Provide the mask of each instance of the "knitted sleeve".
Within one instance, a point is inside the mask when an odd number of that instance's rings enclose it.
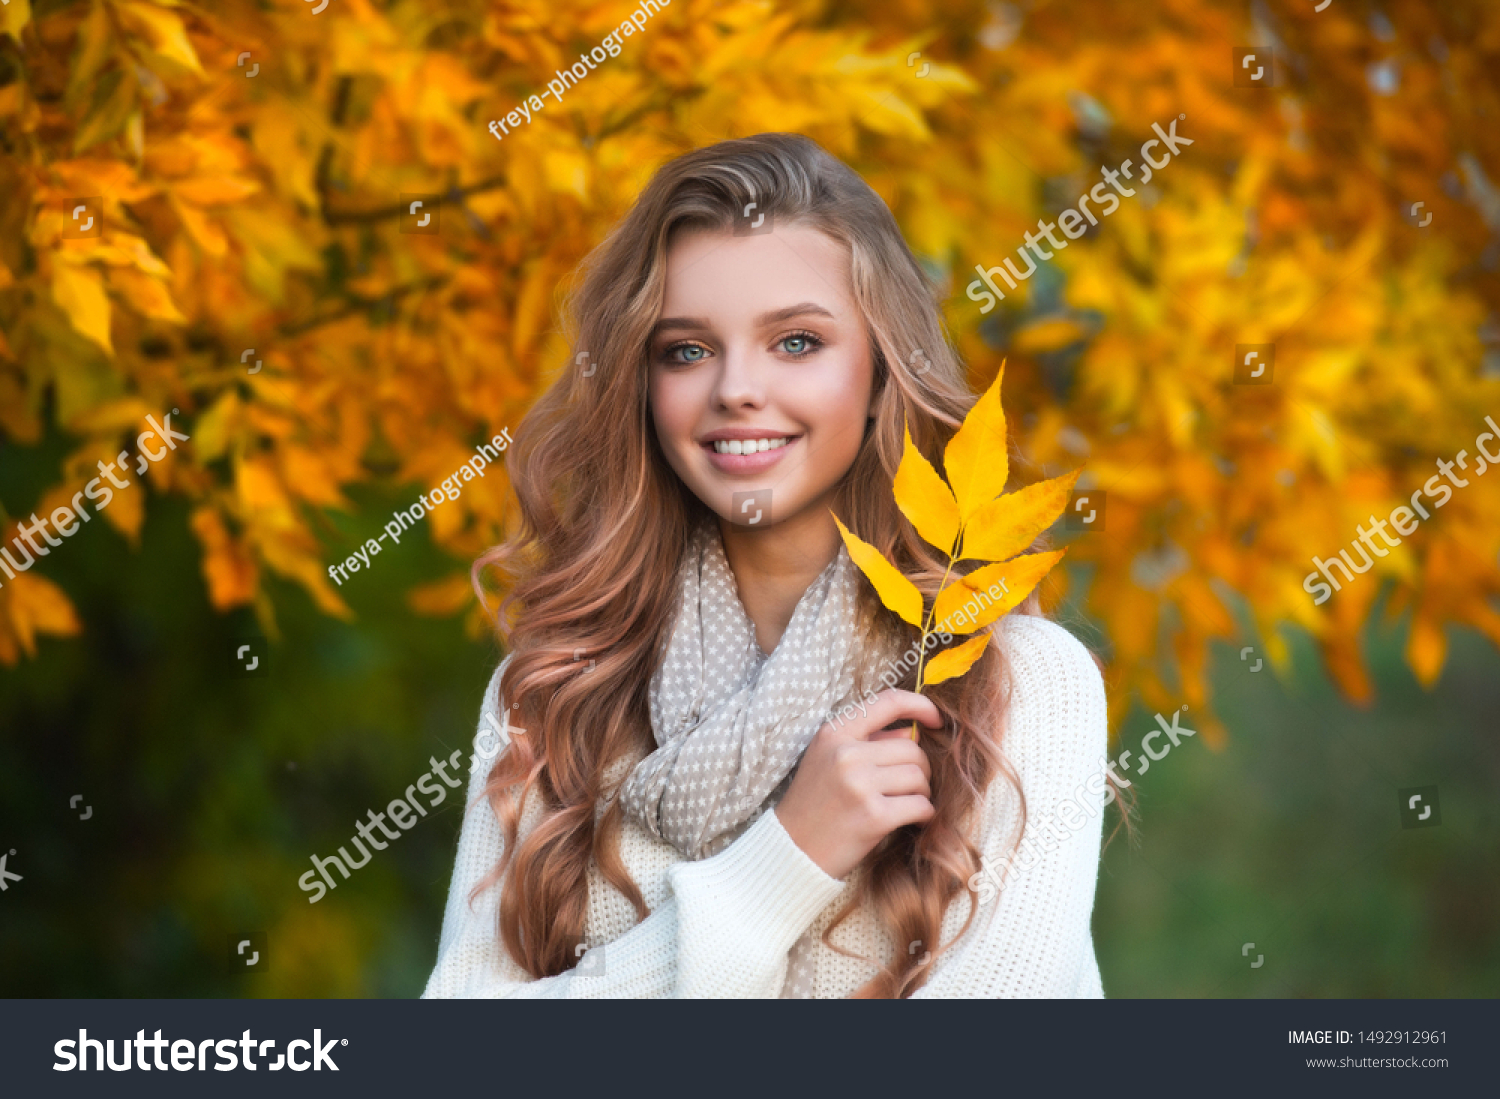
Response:
[[[554,998],[777,997],[782,986],[790,948],[844,884],[826,875],[790,838],[773,812],[767,812],[721,853],[705,860],[678,862],[668,869],[669,896],[653,913],[620,937],[584,952],[576,968],[556,976],[534,979],[511,958],[498,936],[498,887],[492,885],[470,903],[471,891],[496,865],[503,850],[503,830],[482,791],[496,749],[490,721],[505,711],[497,693],[502,664],[491,680],[475,741],[465,815],[440,938],[437,962],[423,997]],[[536,823],[535,799],[528,799],[517,833],[521,840]]]
[[[960,926],[970,900],[980,906],[968,931],[936,959],[930,979],[912,998],[1103,997],[1091,934],[1091,921],[1101,841],[1104,800],[1101,764],[1107,751],[1107,706],[1102,676],[1085,646],[1062,626],[1037,616],[1008,615],[1001,633],[1013,673],[1003,750],[1019,777],[1025,797],[1027,818],[1021,848],[1007,860],[1021,813],[1013,787],[1001,777],[993,781],[987,795],[979,844],[986,866],[950,906]]]

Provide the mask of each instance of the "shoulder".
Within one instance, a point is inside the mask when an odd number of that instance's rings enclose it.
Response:
[[[1089,648],[1064,626],[1040,616],[1010,614],[1000,621],[996,639],[1002,645],[1009,673],[1005,701],[1005,741],[1007,754],[1046,758],[1054,762],[1096,759],[1107,750],[1107,702],[1103,676]]]
[[[1023,682],[1034,688],[1096,690],[1103,695],[1103,679],[1099,666],[1090,650],[1068,629],[1055,621],[1035,615],[1010,614],[998,622],[997,639],[1003,648],[1017,686]]]

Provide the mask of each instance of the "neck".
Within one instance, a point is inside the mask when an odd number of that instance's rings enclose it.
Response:
[[[825,503],[803,509],[798,516],[760,531],[720,520],[719,525],[727,561],[734,576],[739,599],[755,628],[757,642],[763,652],[770,653],[777,645],[806,589],[836,556],[842,540]]]

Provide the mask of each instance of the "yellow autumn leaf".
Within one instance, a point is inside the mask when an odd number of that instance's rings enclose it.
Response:
[[[127,482],[126,489],[114,488],[113,495],[108,507],[102,509],[99,514],[113,527],[122,534],[134,549],[138,544],[140,530],[144,520],[145,486],[131,466],[128,470],[123,464],[117,467],[120,479]]]
[[[22,29],[31,21],[31,11],[30,0],[9,0],[0,11],[0,34],[10,35],[20,47]]]
[[[1089,334],[1088,330],[1074,320],[1064,317],[1046,317],[1019,328],[1012,336],[1011,346],[1015,351],[1033,354],[1054,351],[1085,340]]]
[[[261,191],[261,185],[254,180],[230,177],[195,177],[174,182],[170,189],[184,201],[203,207],[237,203]]]
[[[945,471],[957,503],[961,520],[966,522],[981,507],[1003,493],[1008,476],[1007,434],[1000,396],[1005,366],[1003,362],[994,382],[969,411],[964,421],[945,448]]]
[[[132,2],[118,4],[117,8],[124,22],[146,38],[155,52],[193,72],[203,76],[203,70],[196,53],[188,38],[180,18],[169,11],[148,3],[132,0]]]
[[[1018,605],[1068,551],[1063,549],[1018,557],[1010,561],[988,565],[958,579],[940,592],[935,603],[934,618],[940,631],[967,634],[991,623]]]
[[[108,270],[108,284],[142,316],[178,324],[187,324],[187,319],[178,309],[162,280],[142,273],[133,267],[113,267]]]
[[[241,418],[241,403],[237,392],[231,388],[221,394],[208,409],[198,416],[193,429],[193,439],[197,455],[204,461],[216,460],[224,455],[230,444],[233,432],[238,429]]]
[[[1425,614],[1419,613],[1412,618],[1405,654],[1408,665],[1424,688],[1431,689],[1441,672],[1446,656],[1447,642],[1442,627]]]
[[[924,668],[923,685],[930,686],[965,674],[982,654],[992,635],[988,630],[960,644],[936,654]]]
[[[258,581],[258,571],[253,559],[245,548],[231,537],[218,511],[211,507],[202,507],[193,512],[189,524],[203,547],[202,572],[208,585],[211,604],[220,611],[253,601]]]
[[[965,529],[961,558],[994,562],[1005,561],[1025,550],[1040,533],[1048,528],[1065,510],[1069,494],[1081,470],[1030,485],[1017,491],[997,498],[979,509]]]
[[[212,257],[221,257],[227,252],[228,244],[226,236],[222,229],[199,208],[191,204],[182,201],[169,191],[167,197],[174,211],[182,222],[183,227],[195,243]]]
[[[469,575],[465,572],[456,574],[418,586],[407,593],[406,603],[417,614],[436,617],[451,615],[458,612],[476,598]]]
[[[281,464],[282,480],[291,493],[313,504],[347,509],[349,505],[339,489],[338,480],[326,459],[307,447],[288,442],[281,450]]]
[[[120,133],[138,102],[140,87],[135,74],[129,70],[115,70],[100,81],[107,88],[112,81],[113,87],[107,98],[90,113],[73,137],[72,150],[75,155]]]
[[[544,262],[538,262],[532,266],[528,273],[522,278],[516,306],[512,332],[512,351],[517,359],[523,359],[529,354],[533,342],[546,321],[554,288],[553,273]]]
[[[904,452],[894,479],[893,491],[898,507],[925,540],[950,556],[954,551],[960,524],[957,504],[951,491],[933,467],[915,446],[910,436],[909,429],[904,427]]]
[[[26,654],[30,657],[35,657],[34,636],[39,632],[69,635],[79,633],[79,626],[70,604],[57,588],[44,578],[31,575],[20,575],[8,584],[9,594],[3,606],[8,612],[9,623]],[[71,622],[71,628],[59,629],[50,627],[49,623],[55,625],[61,613]]]
[[[111,58],[115,46],[109,14],[102,3],[94,3],[77,31],[77,51],[73,59],[64,100],[71,111],[83,102],[94,79]]]
[[[923,606],[921,593],[912,582],[899,572],[879,551],[850,532],[838,518],[833,516],[852,561],[871,582],[884,605],[913,626],[921,627]]]
[[[19,574],[6,584],[11,593],[9,603],[10,619],[29,655],[34,655],[30,639],[36,632],[60,636],[74,636],[81,632],[81,624],[68,597],[55,583],[35,573]]]
[[[55,302],[67,315],[74,329],[97,344],[112,356],[114,352],[110,336],[111,307],[100,273],[92,267],[77,266],[69,263],[53,263],[52,295]]]
[[[246,458],[239,465],[236,479],[240,502],[247,511],[253,512],[260,511],[283,512],[289,510],[289,503],[282,485],[269,461],[260,457]]]

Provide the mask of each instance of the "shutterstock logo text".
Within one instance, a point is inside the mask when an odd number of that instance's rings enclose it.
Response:
[[[290,1069],[296,1073],[307,1069],[340,1071],[329,1052],[337,1045],[348,1045],[348,1039],[331,1039],[323,1043],[320,1029],[314,1029],[312,1040],[294,1039],[287,1044],[284,1053],[276,1053],[274,1061],[269,1060],[277,1044],[276,1039],[256,1040],[247,1028],[239,1039],[170,1040],[163,1038],[161,1029],[154,1030],[154,1038],[146,1039],[144,1030],[138,1030],[134,1039],[121,1039],[121,1060],[117,1063],[115,1057],[115,1039],[89,1039],[87,1029],[79,1029],[77,1039],[62,1039],[55,1043],[54,1052],[58,1059],[52,1068],[58,1072],[89,1071],[91,1059],[95,1070],[128,1071],[134,1067],[142,1071],[207,1071],[210,1051],[216,1056],[212,1069],[226,1073],[242,1066],[246,1071]],[[136,1061],[132,1065],[132,1045]]]

